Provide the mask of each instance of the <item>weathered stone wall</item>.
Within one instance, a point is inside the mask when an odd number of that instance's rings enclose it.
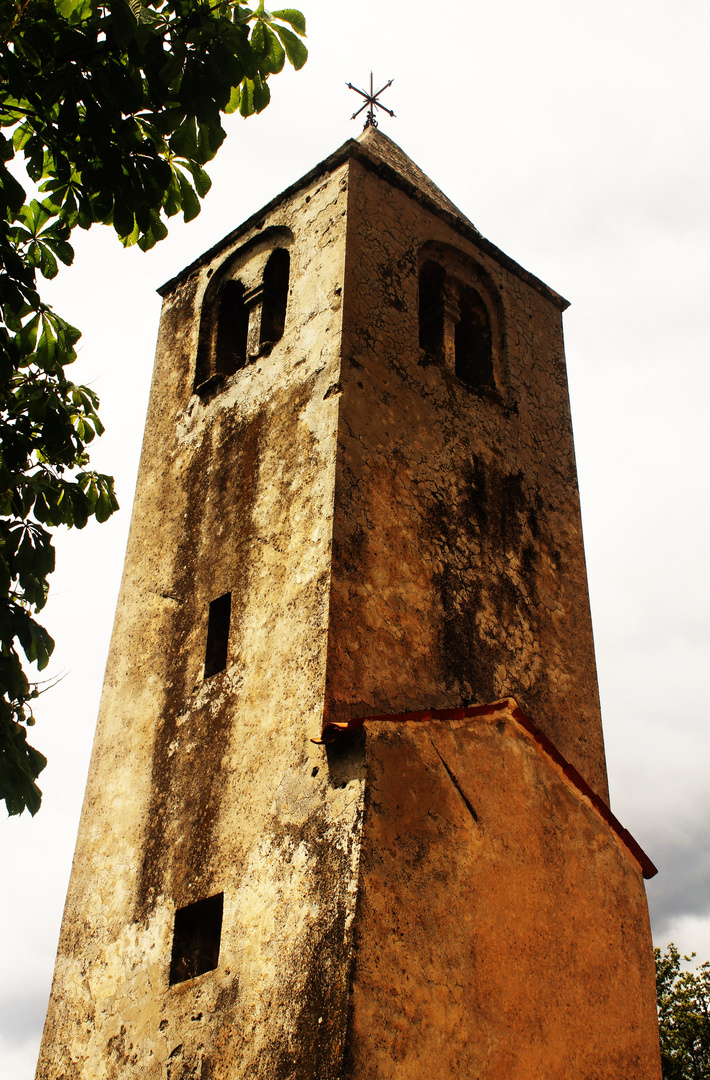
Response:
[[[354,906],[357,856],[352,830],[361,807],[362,769],[356,754],[329,765],[308,739],[320,730],[323,709],[338,393],[347,171],[342,167],[276,209],[176,287],[165,302],[129,545],[38,1077],[96,1080],[235,1076],[264,1077],[334,1077],[344,1032],[349,924]],[[287,332],[271,353],[234,375],[222,390],[203,402],[193,393],[200,301],[211,275],[225,259],[273,225],[293,231]],[[223,890],[225,907],[219,967],[207,977],[168,987],[174,909]],[[227,669],[202,680],[209,602],[229,590],[233,596]]]
[[[423,204],[365,162],[351,162],[344,304],[342,394],[337,475],[327,699],[330,718],[491,701],[512,694],[598,792],[606,797],[607,785],[564,359],[560,305],[477,244],[470,226],[466,236],[449,219]],[[418,346],[418,274],[421,246],[434,244],[455,259],[465,259],[495,295],[502,329],[500,392],[494,396],[469,389],[442,364],[428,361]]]
[[[360,868],[351,1018],[344,1078],[355,1080],[430,1080],[433,1076],[485,1080],[660,1080],[653,957],[641,869],[599,815],[503,708],[469,722],[368,722],[366,734],[367,790]]]

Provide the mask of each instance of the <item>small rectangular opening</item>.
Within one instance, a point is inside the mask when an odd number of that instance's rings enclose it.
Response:
[[[194,978],[216,968],[218,964],[223,913],[223,894],[221,893],[176,910],[170,973],[170,985]]]
[[[210,603],[205,662],[204,677],[207,678],[225,669],[227,662],[231,607],[231,593],[227,593]]]

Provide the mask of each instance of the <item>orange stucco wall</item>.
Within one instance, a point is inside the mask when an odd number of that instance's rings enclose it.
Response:
[[[347,1077],[359,1080],[422,1080],[446,1076],[493,1080],[653,1080],[661,1078],[656,1024],[654,967],[641,869],[605,822],[504,709],[470,722],[367,723],[365,739],[368,780],[361,855]]]

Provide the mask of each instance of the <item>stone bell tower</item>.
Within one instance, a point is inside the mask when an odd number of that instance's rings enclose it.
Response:
[[[328,158],[167,285],[130,539],[38,1073],[40,1080],[525,1080],[659,1080],[652,950],[643,881],[656,870],[609,810],[562,340],[563,299],[492,245],[386,136],[371,128]]]

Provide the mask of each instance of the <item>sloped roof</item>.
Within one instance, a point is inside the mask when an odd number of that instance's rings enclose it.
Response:
[[[348,139],[332,154],[287,188],[157,290],[161,296],[166,296],[182,281],[212,259],[224,248],[230,245],[242,234],[249,231],[262,217],[299,191],[311,185],[321,177],[333,171],[352,158],[356,158],[389,182],[403,189],[409,195],[446,219],[455,230],[466,237],[562,310],[569,306],[569,302],[485,238],[472,223],[414,162],[402,150],[397,144],[377,128],[368,127],[355,139]]]
[[[430,708],[415,712],[396,714],[368,714],[350,717],[341,721],[325,720],[320,738],[312,738],[311,742],[321,745],[335,742],[347,737],[366,724],[385,723],[424,723],[434,721],[446,722],[459,721],[469,722],[508,719],[530,739],[549,766],[607,825],[639,865],[644,878],[650,879],[658,873],[656,866],[634,838],[622,825],[612,812],[607,803],[597,795],[572,764],[567,761],[552,742],[525,714],[514,698],[508,697],[492,703],[450,708]]]
[[[377,128],[367,127],[356,140],[372,160],[395,170],[400,176],[422,192],[441,209],[456,216],[471,228],[476,229],[469,220],[459,209],[405,153],[397,144]]]

